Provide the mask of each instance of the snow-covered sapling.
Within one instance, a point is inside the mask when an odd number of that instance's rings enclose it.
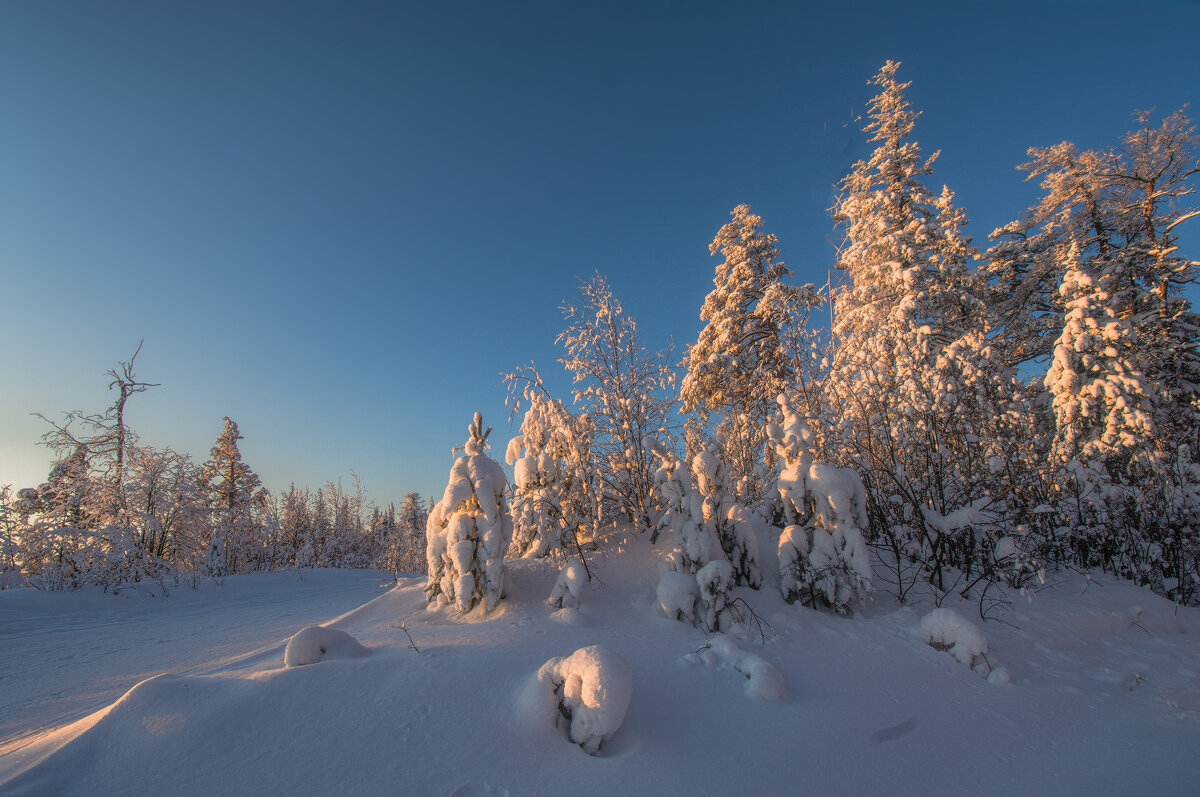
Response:
[[[657,587],[656,593],[658,602],[665,616],[671,619],[694,624],[696,619],[696,603],[699,597],[699,586],[694,574],[676,571],[669,571],[663,575]]]
[[[571,557],[561,570],[547,602],[551,606],[558,608],[577,609],[580,605],[582,593],[589,579],[586,569],[579,558]]]
[[[853,602],[865,600],[871,590],[872,571],[863,531],[867,528],[866,492],[860,477],[852,470],[813,461],[809,451],[812,435],[805,422],[792,408],[786,397],[781,395],[778,400],[783,418],[782,426],[771,424],[765,430],[784,464],[777,482],[785,516],[792,522],[780,535],[779,556],[782,596],[789,602],[806,598],[815,606],[817,596],[842,615],[848,613]]]
[[[425,590],[430,604],[453,604],[460,612],[467,612],[482,601],[489,612],[504,595],[504,557],[512,535],[512,522],[505,499],[507,480],[500,465],[484,453],[491,428],[483,431],[481,414],[477,412],[471,424],[463,455],[458,457],[451,470],[443,497],[432,509],[428,518],[426,551],[428,578]]]
[[[715,446],[701,451],[693,458],[692,469],[698,492],[702,498],[703,523],[719,540],[722,550],[732,566],[736,584],[759,588],[763,581],[758,559],[757,538],[754,533],[749,510],[736,500],[734,487],[730,482],[730,472],[718,453]]]
[[[699,570],[695,576],[699,589],[699,600],[697,610],[697,619],[703,627],[710,631],[726,630],[735,621],[729,611],[730,595],[735,584],[733,568],[725,559],[719,559],[709,563]]]
[[[632,674],[629,665],[621,656],[602,646],[590,646],[576,650],[571,656],[550,659],[539,670],[537,676],[539,684],[552,693],[557,706],[554,722],[556,727],[563,718],[569,722],[569,738],[590,754],[596,754],[601,744],[611,738],[623,720],[632,696]]]

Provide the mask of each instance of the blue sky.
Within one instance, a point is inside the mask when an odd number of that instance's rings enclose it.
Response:
[[[243,455],[269,487],[315,486],[357,472],[372,497],[383,504],[410,490],[440,494],[456,443],[477,408],[493,426],[497,455],[510,432],[498,373],[532,361],[565,393],[553,339],[562,326],[559,304],[575,295],[577,278],[604,273],[652,346],[693,343],[715,264],[706,247],[733,207],[746,201],[762,216],[798,281],[823,281],[833,257],[828,209],[838,179],[867,149],[858,120],[872,93],[866,83],[887,58],[900,60],[912,103],[924,112],[915,135],[927,152],[942,149],[933,180],[955,189],[977,243],[1034,201],[1038,191],[1015,170],[1027,147],[1069,139],[1087,148],[1115,145],[1138,107],[1168,112],[1190,102],[1200,114],[1200,4],[1194,2],[924,3],[538,3],[88,2],[8,0],[0,7],[0,482],[25,487],[43,479],[51,457],[36,441],[45,428],[30,412],[99,411],[112,402],[103,373],[145,341],[136,372],[161,386],[130,400],[129,421],[146,443],[190,452],[203,461],[227,414],[241,426]],[[1188,230],[1184,251],[1196,258],[1200,231]]]

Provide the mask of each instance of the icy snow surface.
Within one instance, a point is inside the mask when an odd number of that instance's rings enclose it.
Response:
[[[770,627],[716,635],[663,616],[656,592],[664,549],[641,537],[590,561],[598,577],[585,602],[586,625],[556,623],[545,601],[559,574],[553,561],[512,561],[506,599],[483,620],[426,610],[421,578],[402,579],[394,590],[381,573],[332,572],[231,576],[222,588],[180,589],[168,597],[0,590],[0,795],[178,794],[373,795],[854,794],[1181,794],[1194,792],[1200,768],[1200,611],[1182,609],[1117,579],[1054,573],[1031,601],[1016,594],[1001,623],[982,622],[975,603],[944,602],[986,633],[989,659],[1007,669],[1010,684],[993,683],[926,644],[917,629],[933,605],[899,606],[883,592],[849,618],[784,603],[764,561],[768,582],[761,591],[734,589]],[[594,757],[564,740],[562,729],[528,715],[528,690],[538,669],[552,657],[600,644],[629,663],[633,696],[619,729]],[[286,640],[314,622],[341,629],[371,649],[371,655],[285,669],[281,656]],[[752,699],[746,690],[768,670],[750,656],[775,669],[786,689],[773,700]],[[758,550],[774,551],[775,541],[763,535]]]

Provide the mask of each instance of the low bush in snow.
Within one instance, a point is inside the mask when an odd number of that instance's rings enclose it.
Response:
[[[537,678],[542,687],[553,694],[558,709],[554,719],[556,727],[562,719],[569,723],[569,738],[590,754],[596,754],[601,744],[611,738],[621,725],[630,702],[632,691],[632,674],[628,664],[621,656],[601,646],[590,646],[577,650],[569,656],[550,659],[538,671]]]

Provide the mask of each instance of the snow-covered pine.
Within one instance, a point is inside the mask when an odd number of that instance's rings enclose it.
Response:
[[[260,564],[263,555],[260,530],[254,514],[256,505],[262,506],[267,499],[259,478],[243,460],[237,441],[243,439],[235,422],[225,416],[223,429],[210,451],[210,457],[201,470],[201,484],[208,497],[213,537],[220,536],[225,570],[230,573],[253,569],[253,565]]]
[[[550,397],[531,384],[523,391],[527,408],[521,427],[521,434],[510,439],[506,452],[506,462],[513,467],[514,492],[512,510],[514,529],[511,554],[520,557],[543,557],[561,550],[577,550],[581,529],[589,533],[596,513],[594,487],[590,480],[587,455],[591,433],[589,418],[569,413],[559,400]]]
[[[692,472],[702,503],[703,525],[716,536],[727,559],[732,566],[735,583],[758,589],[762,583],[762,574],[759,562],[757,539],[752,524],[750,511],[737,500],[735,491],[730,483],[730,472],[722,460],[719,444],[700,450],[692,459]]]
[[[724,256],[714,275],[714,288],[706,297],[700,316],[707,323],[687,353],[687,373],[682,383],[683,412],[696,414],[689,440],[705,438],[707,426],[713,425],[722,442],[720,455],[731,471],[730,482],[740,502],[754,506],[770,488],[759,472],[765,457],[762,429],[773,410],[774,397],[790,387],[796,376],[796,353],[788,350],[787,342],[796,339],[784,332],[819,301],[813,285],[793,286],[781,281],[793,273],[778,259],[777,236],[761,231],[762,219],[743,203],[732,211],[732,220],[720,229],[709,247],[710,254]]]
[[[788,602],[807,599],[815,609],[817,596],[842,615],[848,613],[852,605],[865,601],[871,592],[873,574],[864,534],[867,528],[866,492],[861,479],[854,470],[813,461],[810,447],[813,436],[805,420],[795,412],[786,396],[781,394],[778,399],[782,423],[767,425],[765,435],[774,442],[782,466],[777,483],[785,517],[789,524],[781,533],[778,549],[781,594]]]
[[[428,575],[425,590],[429,604],[449,604],[464,614],[482,602],[490,612],[504,595],[504,556],[511,542],[512,520],[505,497],[507,482],[502,467],[485,453],[491,428],[482,429],[482,415],[476,411],[463,452],[452,466],[442,499],[431,510],[428,521],[426,554]]]
[[[577,557],[570,557],[560,571],[547,602],[551,606],[557,608],[575,609],[579,608],[583,592],[589,580],[588,573],[581,560]]]
[[[538,685],[551,694],[554,705],[553,722],[557,727],[561,719],[567,719],[569,739],[594,756],[602,744],[610,739],[619,728],[629,707],[632,695],[632,671],[625,659],[606,647],[595,645],[576,650],[571,656],[551,658],[537,672]]]

